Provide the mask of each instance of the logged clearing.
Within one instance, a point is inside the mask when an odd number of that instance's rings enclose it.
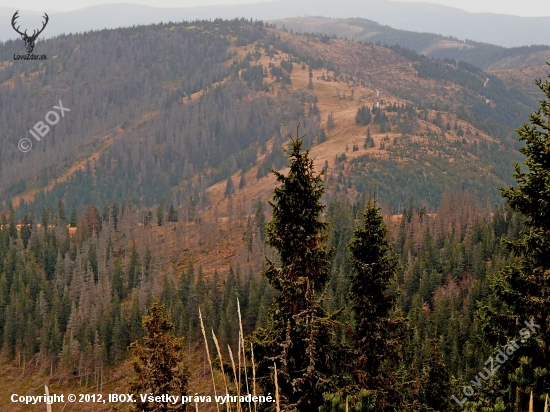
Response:
[[[356,111],[363,105],[372,108],[378,99],[382,107],[395,104],[405,104],[406,101],[392,95],[388,90],[396,85],[410,85],[424,88],[429,97],[438,96],[441,100],[446,99],[452,104],[452,95],[460,91],[461,87],[449,82],[442,84],[434,81],[419,78],[410,63],[387,48],[376,46],[368,46],[350,41],[333,39],[327,44],[301,36],[277,32],[298,49],[306,49],[310,52],[325,56],[345,67],[359,71],[368,79],[366,87],[337,79],[334,74],[324,69],[312,70],[313,93],[318,97],[317,105],[321,114],[321,122],[325,129],[328,116],[332,113],[335,127],[327,130],[328,141],[313,145],[311,152],[319,171],[327,161],[330,169],[334,166],[335,157],[345,153],[348,161],[356,157],[366,155],[381,158],[388,158],[387,150],[380,150],[380,144],[385,138],[391,142],[401,138],[401,132],[393,131],[380,133],[379,127],[372,123],[369,127],[376,146],[367,149],[363,148],[367,127],[355,124]],[[271,174],[260,179],[256,178],[257,167],[253,167],[244,174],[247,184],[245,188],[236,192],[235,196],[248,204],[258,199],[268,200],[277,184],[275,177]],[[308,66],[295,63],[290,74],[292,85],[284,88],[270,75],[264,80],[275,89],[272,94],[283,93],[289,95],[298,91],[308,92],[309,70]],[[230,200],[224,197],[226,180],[213,184],[208,190],[212,204],[218,213],[225,213]],[[459,125],[464,129],[477,134],[479,140],[494,140],[467,122],[458,119],[454,114],[444,113],[442,117],[443,121]],[[426,121],[419,120],[417,133],[409,138],[420,143],[427,142],[427,133],[442,133],[441,129]],[[292,56],[279,50],[277,55],[272,58],[265,54],[253,64],[260,64],[267,69],[270,63],[276,65]],[[244,58],[248,52],[254,52],[254,47],[240,47],[232,46],[232,53]],[[236,187],[240,177],[240,171],[231,176]],[[447,138],[451,141],[459,139],[455,134],[449,134]],[[351,151],[354,144],[359,145],[360,151]],[[428,113],[433,118],[437,114],[433,110]],[[468,144],[473,141],[473,137],[467,137]],[[296,129],[286,131],[295,135]]]

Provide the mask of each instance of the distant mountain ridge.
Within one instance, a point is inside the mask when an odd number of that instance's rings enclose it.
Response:
[[[486,13],[471,13],[455,8],[426,3],[410,3],[382,0],[344,0],[337,2],[326,0],[305,0],[298,2],[289,0],[271,2],[223,6],[212,6],[169,8],[158,8],[134,4],[112,4],[95,6],[69,12],[50,12],[51,21],[44,33],[45,38],[65,33],[73,33],[106,28],[114,28],[171,21],[244,17],[268,21],[299,16],[318,15],[335,18],[366,18],[398,29],[422,32],[427,32],[484,42],[506,47],[513,47],[537,44],[550,44],[550,17],[524,17]],[[8,21],[16,9],[12,8],[0,8],[0,20],[6,22],[0,26],[0,41],[17,38]],[[42,12],[28,11],[24,13],[39,19]]]
[[[487,43],[483,43],[470,40],[460,40],[456,37],[394,29],[363,18],[333,19],[321,17],[304,17],[302,18],[291,18],[272,21],[278,27],[297,32],[314,33],[365,42],[392,45],[399,45],[425,55],[442,59],[452,59],[465,61],[487,70],[494,70],[517,69],[544,65],[546,61],[550,61],[550,46],[539,45],[508,48]]]

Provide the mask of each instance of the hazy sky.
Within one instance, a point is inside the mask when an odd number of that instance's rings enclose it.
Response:
[[[457,8],[476,13],[481,12],[487,12],[503,14],[509,14],[527,17],[528,16],[550,16],[550,1],[546,0],[459,0],[434,0],[425,2],[434,3]],[[418,2],[418,0],[399,0],[409,2]]]
[[[116,0],[112,1],[106,0],[76,0],[72,1],[64,0],[25,0],[24,2],[15,0],[0,0],[0,7],[11,7],[21,9],[44,11],[65,11],[74,10],[94,5],[113,3],[130,3],[141,4],[159,7],[181,7],[220,4],[232,4],[255,3],[263,0]],[[458,8],[472,12],[488,12],[506,14],[512,14],[522,16],[550,16],[550,0],[544,0],[434,0],[429,3],[436,3]],[[400,0],[403,1],[414,2],[418,0]]]

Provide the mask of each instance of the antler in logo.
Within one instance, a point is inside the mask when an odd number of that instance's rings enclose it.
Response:
[[[22,39],[24,40],[27,53],[32,53],[35,45],[35,42],[39,34],[43,31],[47,24],[49,20],[48,14],[44,13],[45,22],[43,23],[43,27],[37,32],[33,29],[33,34],[30,36],[27,35],[27,29],[23,32],[19,31],[19,26],[15,27],[16,21],[18,17],[18,11],[12,16],[12,26],[17,33],[21,35]]]

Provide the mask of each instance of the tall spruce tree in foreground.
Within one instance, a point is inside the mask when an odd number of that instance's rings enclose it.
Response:
[[[333,391],[336,378],[334,364],[336,360],[332,351],[331,339],[335,326],[334,315],[327,314],[321,305],[321,296],[327,283],[332,252],[328,247],[327,223],[320,220],[324,207],[320,201],[324,191],[322,173],[315,173],[313,160],[309,157],[309,150],[302,151],[303,136],[299,137],[298,130],[296,136],[290,135],[291,141],[286,153],[290,163],[290,172],[286,175],[272,170],[281,184],[275,190],[271,205],[273,209],[272,220],[267,226],[267,244],[278,251],[280,266],[269,260],[263,274],[278,293],[270,310],[268,327],[257,330],[252,338],[255,358],[259,359],[256,375],[265,392],[275,393],[275,387],[273,371],[276,363],[278,386],[282,411],[315,412],[323,402],[323,392]],[[269,405],[265,409],[274,410],[275,406]]]
[[[388,230],[376,204],[369,202],[361,217],[360,225],[355,229],[353,237],[349,245],[351,267],[349,299],[355,322],[352,334],[353,354],[350,369],[359,388],[371,390],[377,399],[377,411],[393,407],[399,394],[391,393],[394,385],[391,375],[383,365],[400,358],[404,332],[405,320],[395,312],[398,295],[396,288],[397,256],[387,238]]]
[[[159,304],[155,298],[149,310],[149,315],[143,316],[142,323],[144,330],[143,345],[136,341],[129,346],[137,357],[133,364],[134,370],[137,375],[131,383],[130,387],[136,398],[135,410],[140,412],[147,411],[155,412],[168,411],[186,411],[186,404],[170,405],[166,402],[143,402],[138,394],[149,394],[158,395],[167,394],[180,396],[185,395],[189,376],[187,368],[183,363],[183,338],[177,338],[172,335],[175,326],[171,321],[169,316],[165,311],[164,305]]]
[[[502,347],[511,339],[518,337],[516,353],[506,354],[509,358],[501,367],[497,375],[500,391],[493,391],[486,395],[487,404],[493,404],[499,395],[503,398],[509,410],[527,410],[531,390],[535,395],[535,411],[542,408],[544,394],[550,393],[550,191],[550,157],[549,120],[549,101],[541,101],[539,109],[530,116],[530,124],[526,123],[517,130],[519,141],[526,144],[519,151],[526,156],[524,171],[516,163],[514,176],[518,186],[500,190],[510,208],[524,217],[523,226],[517,239],[506,239],[504,243],[511,256],[510,261],[493,280],[493,292],[498,304],[481,308],[479,314],[483,321],[485,337],[497,349]],[[550,83],[539,80],[535,82],[550,101]]]

